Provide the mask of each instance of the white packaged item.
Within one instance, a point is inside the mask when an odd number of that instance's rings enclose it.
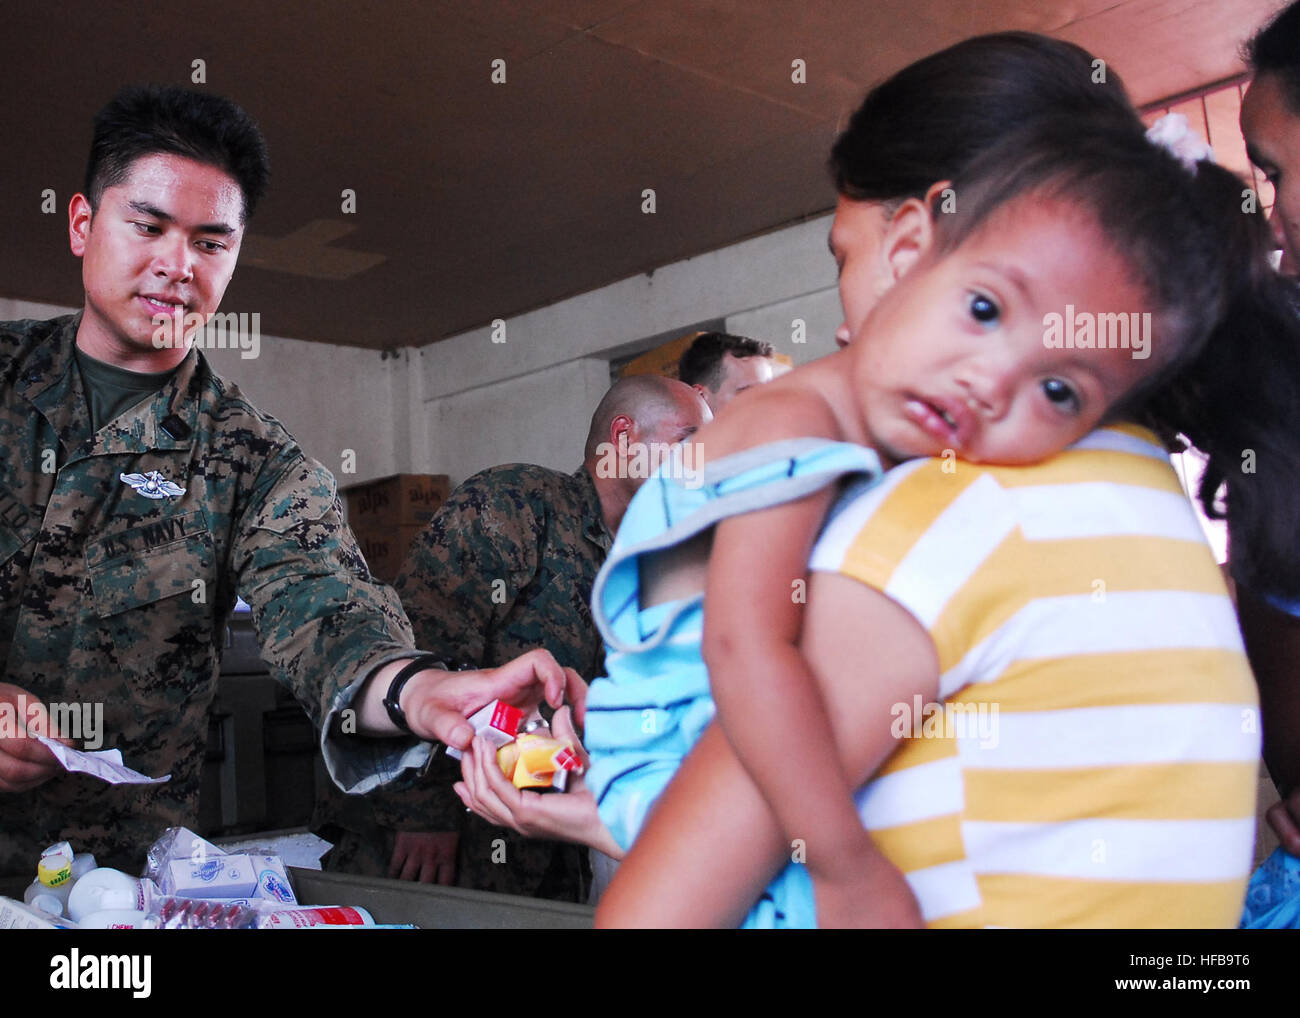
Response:
[[[258,873],[250,856],[224,855],[210,857],[198,862],[187,859],[174,859],[167,864],[162,890],[166,894],[186,898],[219,899],[254,897],[258,887]]]
[[[276,856],[259,855],[249,857],[257,874],[257,885],[255,894],[257,898],[292,906],[298,903],[282,860]]]
[[[68,915],[68,900],[77,880],[96,867],[95,857],[89,853],[74,854],[70,844],[65,841],[49,847],[43,852],[38,868],[38,876],[26,890],[23,899],[25,903],[55,916]]]
[[[498,700],[493,700],[478,711],[468,719],[477,736],[483,737],[495,748],[499,748],[514,740],[525,720],[523,710]],[[453,747],[447,747],[446,756],[460,760],[463,753]]]
[[[76,928],[74,924],[66,920],[42,912],[12,898],[0,897],[0,930],[57,929],[71,929]]]

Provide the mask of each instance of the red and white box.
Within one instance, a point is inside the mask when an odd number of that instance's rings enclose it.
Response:
[[[496,750],[513,741],[517,735],[525,714],[522,710],[498,700],[494,700],[478,711],[468,719],[477,736],[484,737]],[[453,759],[461,759],[462,755],[461,751],[449,746],[446,754]]]

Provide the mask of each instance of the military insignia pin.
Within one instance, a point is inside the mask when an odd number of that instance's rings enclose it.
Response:
[[[131,487],[138,493],[150,499],[158,499],[174,497],[184,494],[185,489],[164,478],[159,471],[151,471],[144,474],[135,473],[129,474],[120,474],[120,480]]]

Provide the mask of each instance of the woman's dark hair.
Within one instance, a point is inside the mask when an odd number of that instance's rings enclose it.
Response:
[[[1300,114],[1300,1],[1281,10],[1245,44],[1245,57],[1254,75],[1273,74],[1281,79],[1287,101],[1293,113]]]
[[[1004,32],[973,37],[909,65],[871,90],[833,146],[829,164],[837,191],[850,200],[889,201],[922,196],[935,181],[952,179],[980,152],[1039,117],[1114,116],[1137,125],[1139,120],[1117,75],[1085,50],[1073,44],[1027,32]]]
[[[269,161],[263,136],[252,118],[238,105],[220,96],[169,86],[134,86],[123,89],[94,117],[94,131],[83,188],[92,207],[97,209],[104,190],[125,180],[134,162],[141,157],[159,153],[178,155],[218,167],[236,180],[243,195],[243,219],[250,217],[265,190],[269,175]]]
[[[1225,250],[1225,268],[1237,267],[1231,303],[1200,355],[1149,404],[1158,424],[1165,421],[1208,457],[1197,495],[1208,516],[1227,520],[1229,535],[1229,563],[1234,579],[1250,589],[1294,599],[1300,596],[1300,371],[1300,286],[1253,259],[1240,260]]]
[[[1270,262],[1271,233],[1253,191],[1231,172],[1207,160],[1188,166],[1164,148],[1149,141],[1142,128],[1111,116],[1038,120],[980,153],[953,181],[950,196],[935,195],[936,256],[957,247],[1016,199],[1060,202],[1086,212],[1150,297],[1155,325],[1151,346],[1160,366],[1110,414],[1138,418],[1164,434],[1182,434],[1209,458],[1198,496],[1208,515],[1228,520],[1234,575],[1247,586],[1291,596],[1300,595],[1300,500],[1294,496],[1300,472],[1300,303],[1295,286],[1274,272]],[[1223,507],[1216,499],[1226,483]]]

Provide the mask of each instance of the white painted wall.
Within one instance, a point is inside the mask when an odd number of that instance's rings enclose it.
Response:
[[[398,458],[399,445],[409,446],[409,399],[405,383],[408,359],[404,353],[384,359],[375,351],[263,335],[259,357],[245,360],[237,350],[204,350],[217,373],[237,385],[254,406],[278,418],[308,453],[335,473],[340,487],[404,471],[409,456]],[[344,472],[344,450],[354,451],[355,472]]]
[[[412,457],[415,469],[449,473],[456,483],[478,469],[501,462],[524,461],[569,470],[577,465],[592,411],[609,384],[608,361],[647,338],[689,329],[701,320],[724,319],[727,330],[765,340],[800,364],[832,351],[840,314],[833,262],[825,248],[830,217],[822,217],[642,274],[507,320],[503,330],[487,326],[421,348],[418,354],[427,429],[423,455],[417,445]],[[799,317],[805,321],[804,343],[792,342],[792,322]]]
[[[772,342],[776,351],[791,356],[797,366],[807,363],[836,349],[833,336],[843,319],[837,287],[833,285],[828,288],[731,315],[726,318],[726,332]],[[802,344],[793,340],[796,320],[804,323]]]
[[[486,467],[508,462],[535,463],[568,473],[582,464],[582,455],[592,413],[609,386],[609,362],[599,358],[582,358],[520,376],[430,400],[416,410],[424,442],[413,458],[415,472],[448,473],[455,484]]]
[[[660,268],[507,320],[504,343],[493,343],[491,326],[473,330],[422,348],[426,398],[435,399],[460,391],[490,385],[584,357],[605,357],[642,339],[711,319],[745,322],[775,306],[780,310],[754,323],[773,323],[773,333],[754,337],[766,339],[801,362],[834,349],[833,330],[839,322],[838,311],[829,314],[827,300],[835,301],[835,268],[825,246],[830,217],[822,217]],[[799,347],[790,342],[789,317],[798,309],[806,310],[810,326],[808,342]],[[825,333],[819,336],[812,331],[814,321]]]

